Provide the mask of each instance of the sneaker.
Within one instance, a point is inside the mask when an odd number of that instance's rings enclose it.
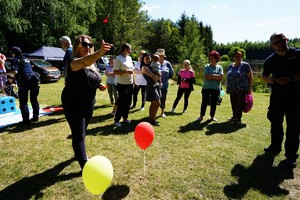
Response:
[[[72,139],[72,134],[71,133],[65,138],[68,139]]]
[[[201,116],[196,120],[200,122],[203,120],[203,117]]]
[[[164,112],[161,116],[161,117],[166,118],[166,116]]]
[[[153,87],[156,87],[161,85],[159,83],[155,83],[154,85],[153,83]]]
[[[281,148],[275,147],[271,145],[269,147],[265,148],[264,147],[264,151],[268,153],[279,154],[281,152]]]
[[[144,107],[141,107],[140,110],[143,111],[144,109]]]
[[[122,127],[122,124],[119,122],[114,122],[114,125],[117,127]]]
[[[116,113],[114,112],[109,113],[113,116],[115,116]]]
[[[29,120],[23,120],[23,121],[19,123],[22,125],[27,125],[31,124],[31,121]]]
[[[184,108],[182,113],[186,113],[186,108],[185,110]]]
[[[285,167],[283,168],[288,168],[292,169],[297,167],[297,165],[296,160],[288,159],[284,159],[286,160],[281,161],[280,166]]]
[[[172,108],[171,111],[171,113],[174,113],[175,109],[176,108]]]
[[[218,122],[218,121],[219,120],[214,117],[213,117],[209,120],[213,121]]]
[[[37,117],[33,117],[33,119],[32,117],[30,121],[33,122],[38,122],[39,120],[39,118]]]
[[[156,126],[160,126],[160,123],[157,121],[153,121],[155,122],[150,122],[151,125]]]
[[[132,109],[133,109],[137,106],[133,105],[129,108]]]
[[[238,119],[235,118],[233,117],[227,119],[228,122],[232,122]]]
[[[230,123],[239,125],[242,124],[241,120],[236,118],[232,118],[232,121],[231,119]]]
[[[126,119],[126,120],[123,121],[124,123],[131,124],[131,120]]]

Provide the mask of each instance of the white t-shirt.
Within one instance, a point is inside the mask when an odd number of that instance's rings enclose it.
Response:
[[[117,70],[121,71],[132,70],[132,72],[134,68],[133,65],[132,58],[129,56],[124,57],[123,55],[118,55],[115,60],[114,69]],[[117,79],[117,83],[122,84],[133,84],[133,74],[131,74],[125,73],[127,74],[117,75],[116,74]]]
[[[136,84],[141,85],[147,85],[147,82],[144,77],[141,71],[140,67],[141,63],[139,61],[137,62],[136,63],[134,68],[139,72],[137,73],[135,73],[135,80]]]

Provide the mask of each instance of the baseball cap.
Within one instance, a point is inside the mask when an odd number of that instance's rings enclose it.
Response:
[[[22,53],[21,49],[19,47],[15,46],[11,48],[11,53],[18,54]]]
[[[270,37],[270,42],[273,43],[273,41],[277,38],[286,39],[286,36],[282,33],[273,33]]]

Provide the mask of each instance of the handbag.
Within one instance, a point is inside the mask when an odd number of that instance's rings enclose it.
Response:
[[[253,98],[252,93],[248,94],[247,94],[245,98],[245,105],[243,111],[245,113],[249,112],[252,108],[253,106]]]

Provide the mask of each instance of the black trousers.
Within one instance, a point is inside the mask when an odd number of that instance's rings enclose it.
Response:
[[[72,138],[72,145],[76,159],[77,159],[82,169],[87,161],[86,148],[85,144],[85,140],[87,129],[89,122],[92,117],[94,108],[95,100],[95,99],[89,102],[76,102],[76,98],[67,98],[68,94],[66,94],[63,90],[62,97],[62,103],[64,111],[65,116],[71,130]]]
[[[139,91],[141,90],[142,97],[142,101],[141,108],[144,107],[146,100],[146,85],[134,85],[133,92],[133,100],[132,98],[133,103],[132,106],[135,107],[137,102],[138,96]]]
[[[128,119],[128,115],[129,113],[130,107],[132,100],[133,88],[133,84],[119,84],[118,82],[117,86],[118,94],[119,95],[117,101],[117,111],[114,120],[118,122],[119,122],[122,117],[123,117],[124,120]]]
[[[286,139],[284,144],[285,150],[285,155],[287,159],[296,160],[298,157],[299,142],[300,126],[300,121],[298,116],[300,112],[300,107],[299,105],[300,99],[296,97],[296,98],[292,95],[287,95],[272,93],[270,99],[270,103],[268,112],[267,116],[271,123],[271,145],[275,148],[281,148],[284,136],[283,123],[284,115],[286,119]]]
[[[32,106],[33,112],[33,118],[38,118],[39,114],[39,103],[37,98],[39,94],[39,88],[38,81],[35,75],[28,78],[28,79],[20,81],[19,84],[18,93],[20,105],[21,114],[22,114],[23,121],[29,121],[29,117],[28,98],[28,93],[30,97],[30,102]]]
[[[230,95],[231,109],[232,107],[233,118],[235,118],[241,120],[244,106],[245,106],[245,100],[247,93],[247,91],[239,91],[237,92],[231,92]]]
[[[202,93],[202,101],[201,105],[200,116],[205,116],[206,110],[209,103],[210,101],[210,116],[212,117],[216,116],[215,115],[217,104],[217,102],[220,91],[215,89],[203,89],[201,93]]]
[[[188,103],[190,102],[188,102],[190,94],[191,94],[191,90],[188,88],[182,88],[178,87],[177,95],[172,107],[173,108],[175,109],[177,105],[184,94],[184,110],[186,110],[188,106]]]

